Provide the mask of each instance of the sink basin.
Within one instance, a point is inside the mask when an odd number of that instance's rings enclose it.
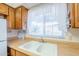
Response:
[[[34,53],[38,55],[47,56],[57,56],[57,45],[56,44],[44,43],[35,41],[32,41],[25,43],[19,46],[19,48],[25,50],[26,51],[30,51],[28,52]]]

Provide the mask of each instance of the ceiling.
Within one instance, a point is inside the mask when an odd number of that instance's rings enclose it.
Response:
[[[5,3],[8,5],[15,8],[22,5],[23,6],[29,9],[41,3]]]

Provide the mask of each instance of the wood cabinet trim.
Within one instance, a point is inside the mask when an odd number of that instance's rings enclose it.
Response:
[[[13,7],[8,5],[9,4],[3,3],[1,3],[9,7],[13,8]],[[14,9],[15,9],[16,8],[14,8]]]

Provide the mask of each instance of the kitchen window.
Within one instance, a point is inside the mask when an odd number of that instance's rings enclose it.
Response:
[[[64,38],[66,31],[67,33],[67,26],[68,28],[67,24],[68,25],[67,10],[67,5],[65,4],[54,4],[56,3],[52,4],[53,3],[49,4],[41,4],[38,6],[31,8],[28,13],[28,17],[27,30],[27,34],[30,35],[38,37],[51,37],[60,38]]]

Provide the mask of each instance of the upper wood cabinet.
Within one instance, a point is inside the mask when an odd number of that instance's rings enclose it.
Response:
[[[79,28],[79,4],[77,3],[74,3],[70,4],[70,14],[71,26],[73,28]]]
[[[29,10],[23,7],[22,8],[22,29],[26,29],[24,28],[27,27],[26,23],[27,23],[28,11]]]
[[[15,20],[16,24],[16,29],[21,29],[25,28],[25,23],[27,19],[28,8],[27,10],[25,7],[21,6],[15,9],[15,16],[16,22]]]
[[[15,22],[16,26],[16,29],[21,29],[22,28],[21,24],[22,24],[21,12],[21,8],[16,8],[15,13],[16,24]]]
[[[79,4],[77,4],[79,3],[75,4],[75,27],[78,28],[79,28]]]
[[[8,29],[15,29],[15,14],[14,16],[15,12],[14,14],[15,10],[15,9],[11,7],[9,7],[9,13],[7,17],[8,27]]]
[[[8,6],[6,4],[0,3],[0,14],[8,15]]]
[[[71,4],[69,4],[70,16],[70,23],[72,28],[76,27],[75,26],[75,4],[73,3]]]
[[[15,8],[13,8],[5,4],[1,3],[0,4],[0,14],[2,15],[6,15],[5,18],[6,18],[8,23],[7,22],[8,26],[8,29],[24,29],[26,27],[26,23],[25,23],[27,19],[27,17],[28,9],[22,6]]]

